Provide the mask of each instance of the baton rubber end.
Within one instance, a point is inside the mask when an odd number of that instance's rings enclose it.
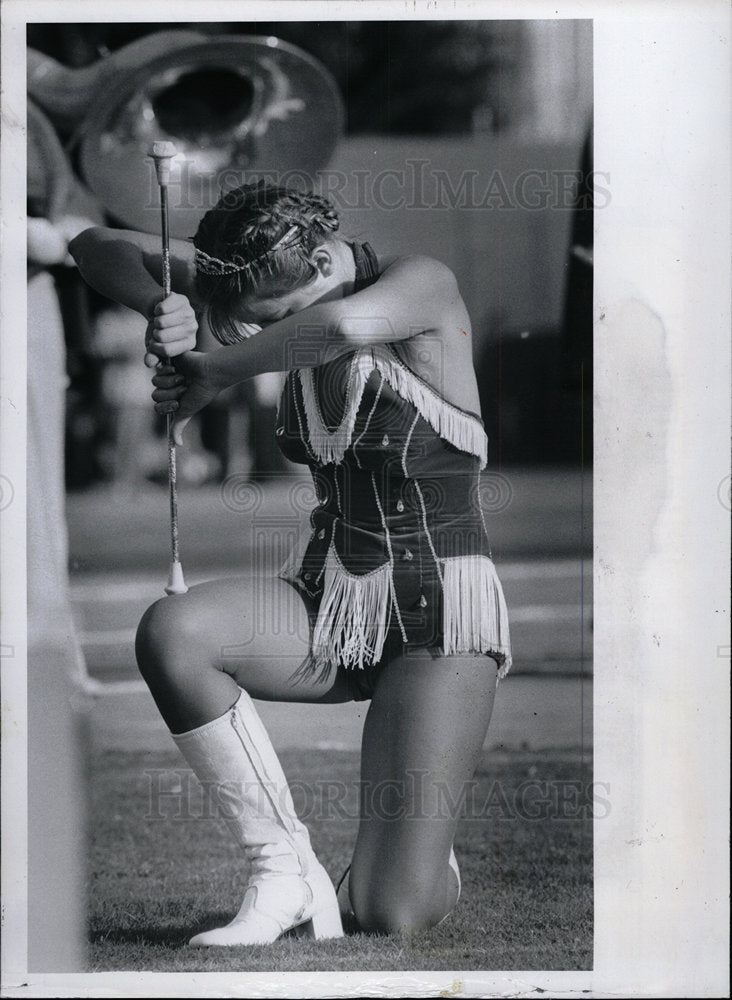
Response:
[[[184,594],[189,590],[184,580],[183,572],[181,563],[176,561],[170,564],[168,583],[164,590],[168,596]]]

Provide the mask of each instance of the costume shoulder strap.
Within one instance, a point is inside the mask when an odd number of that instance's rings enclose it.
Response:
[[[355,292],[359,291],[374,283],[379,276],[378,258],[370,244],[354,242],[351,246],[356,267]]]

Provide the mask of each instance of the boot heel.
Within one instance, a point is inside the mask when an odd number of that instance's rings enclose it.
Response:
[[[344,936],[340,913],[335,896],[332,903],[317,912],[308,920],[293,930],[297,937],[310,937],[316,940],[339,938]]]

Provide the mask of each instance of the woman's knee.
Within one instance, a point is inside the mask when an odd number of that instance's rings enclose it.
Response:
[[[136,658],[143,677],[151,673],[167,672],[183,667],[200,644],[201,638],[197,632],[195,623],[187,613],[186,602],[180,597],[162,598],[150,606],[143,615],[137,630],[135,645]]]
[[[357,884],[351,884],[351,901],[358,924],[366,933],[393,934],[426,929],[438,923],[445,915],[434,892],[420,892],[412,886],[387,885],[378,879],[371,879],[361,893]]]

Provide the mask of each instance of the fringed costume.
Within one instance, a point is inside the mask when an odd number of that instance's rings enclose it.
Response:
[[[401,360],[398,344],[385,344],[358,350],[319,367],[301,367],[288,373],[279,408],[276,433],[280,448],[290,460],[310,466],[319,503],[311,515],[312,532],[303,549],[293,552],[279,574],[299,590],[311,611],[312,631],[311,657],[304,669],[325,672],[340,664],[351,669],[360,697],[370,697],[375,677],[391,656],[426,647],[434,656],[469,653],[490,655],[499,663],[499,677],[505,676],[511,665],[509,626],[503,593],[491,557],[480,500],[480,472],[487,462],[487,440],[481,418],[446,401]],[[368,244],[352,244],[356,263],[356,291],[378,278],[377,259]],[[306,337],[297,343],[306,358]]]

